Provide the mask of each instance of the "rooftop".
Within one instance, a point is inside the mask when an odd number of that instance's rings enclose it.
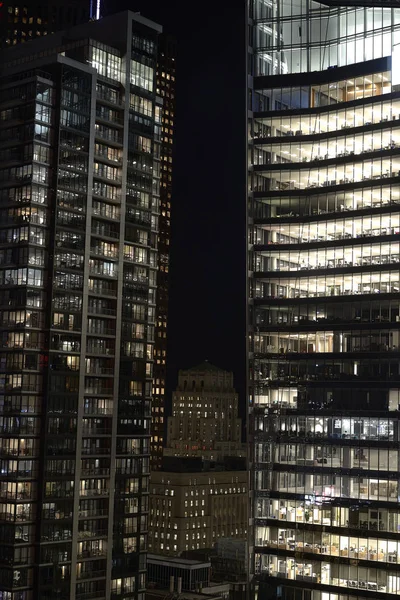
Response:
[[[162,461],[162,467],[160,472],[181,473],[199,473],[237,471],[246,471],[246,457],[226,456],[223,460],[215,461],[204,460],[203,458],[195,456],[191,457],[173,456],[163,456]]]
[[[226,371],[216,366],[211,364],[208,360],[204,360],[203,362],[196,366],[192,367],[188,369],[184,369],[184,371],[191,371],[210,372],[226,372]]]
[[[207,594],[199,592],[191,592],[185,591],[180,594],[180,600],[222,600],[223,597],[222,594],[217,593]],[[156,599],[161,597],[163,600],[167,597],[172,597],[165,589],[146,589],[146,599],[150,600],[152,598]]]
[[[211,563],[208,561],[204,561],[189,559],[178,557],[172,557],[168,556],[151,554],[149,553],[147,556],[147,562],[156,563],[161,563],[167,566],[179,567],[183,569],[203,568],[207,568],[211,567]]]
[[[98,20],[76,25],[62,31],[33,39],[26,43],[13,45],[0,51],[0,64],[1,70],[6,67],[18,70],[31,68],[28,63],[35,61],[46,64],[49,60],[49,56],[63,52],[67,46],[75,43],[80,40],[93,39],[114,48],[124,51],[124,45],[123,41],[127,34],[129,19],[136,22],[140,27],[155,34],[162,33],[162,26],[136,13],[128,10],[111,15]]]

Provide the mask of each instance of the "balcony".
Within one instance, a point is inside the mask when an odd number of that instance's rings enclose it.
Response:
[[[82,434],[86,436],[111,435],[111,428],[105,428],[87,427],[83,427],[82,430]],[[107,475],[109,474],[108,472]]]
[[[89,530],[82,531],[78,531],[78,539],[80,540],[97,538],[102,537],[107,537],[108,535],[108,530],[106,529],[100,529],[102,530],[94,531],[87,531]]]
[[[38,435],[39,431],[39,427],[37,426],[25,425],[5,426],[0,427],[0,431],[2,434],[21,435]]]
[[[95,549],[95,548],[91,550],[90,549],[86,550],[86,549],[81,551],[83,552],[78,553],[78,558],[92,558],[103,557],[107,556],[107,550],[105,549]]]
[[[122,115],[117,116],[116,117],[114,109],[110,115],[110,111],[109,109],[105,110],[101,110],[101,108],[105,108],[103,107],[97,106],[96,111],[96,120],[100,120],[115,125],[123,125],[124,120]]]
[[[83,250],[84,248],[84,242],[82,241],[61,240],[60,241],[59,239],[56,243],[57,248],[63,248],[73,250]]]
[[[96,98],[108,102],[114,106],[118,106],[123,107],[123,102],[121,97],[119,93],[115,90],[111,90],[100,87],[102,88],[97,88],[96,93]]]
[[[94,517],[96,518],[99,517],[107,517],[109,513],[108,509],[93,509],[91,510],[79,510],[79,518],[83,518],[82,519]]]
[[[112,367],[108,367],[95,366],[88,368],[87,368],[85,372],[88,375],[114,375],[115,371],[116,370]]]
[[[92,235],[97,235],[101,237],[109,237],[115,239],[119,239],[120,235],[120,232],[115,230],[108,227],[92,227],[91,231]],[[94,249],[90,251],[94,252]]]
[[[110,270],[105,268],[101,268],[97,266],[91,265],[89,269],[90,274],[93,275],[102,277],[117,278],[118,273],[117,268]],[[104,291],[100,293],[104,294]],[[113,262],[113,266],[115,266],[114,264]],[[112,295],[115,295],[115,291],[114,294]]]
[[[123,141],[121,133],[119,131],[108,129],[101,127],[95,128],[95,137],[101,140],[105,140],[110,143],[116,145],[121,146],[123,145]]]
[[[84,266],[83,262],[83,258],[82,256],[82,261],[78,261],[74,262],[65,260],[60,260],[56,257],[55,263],[55,267],[58,271],[63,270],[83,271]]]
[[[145,258],[140,256],[137,254],[132,254],[124,253],[123,260],[130,263],[135,263],[139,265],[149,265],[149,260],[147,256],[145,260]],[[141,283],[148,283],[148,277],[138,277],[137,280]]]
[[[110,454],[110,448],[105,448],[94,446],[90,446],[92,447],[83,447],[82,450],[82,454],[86,455],[87,456],[98,456],[102,455],[106,456]]]
[[[88,313],[92,314],[96,314],[110,316],[116,316],[116,309],[93,305],[94,304],[89,304],[88,309]]]
[[[39,386],[31,384],[22,383],[22,385],[15,385],[8,383],[4,384],[4,389],[11,392],[16,391],[20,392],[21,391],[27,391],[39,393],[42,393],[42,389],[41,386]]]
[[[53,498],[72,498],[74,495],[74,491],[72,490],[57,489],[53,489],[45,492],[45,497],[46,499]]]
[[[116,289],[113,285],[109,285],[105,282],[95,281],[89,281],[89,293],[98,295],[105,296],[116,297],[117,293]]]
[[[97,147],[100,145],[95,144],[94,155],[95,159],[105,161],[109,164],[115,166],[122,167],[122,159],[116,151],[114,155],[111,150],[116,150],[108,147],[104,148],[104,146],[101,148]]]
[[[122,182],[122,178],[120,175],[116,175],[109,173],[108,174],[106,170],[97,170],[93,172],[93,176],[97,179],[99,179],[112,184],[120,185]],[[113,168],[115,167],[110,167]]]
[[[33,497],[33,493],[29,492],[18,492],[14,493],[5,491],[0,491],[0,499],[9,500],[7,501],[22,500],[32,500]]]
[[[66,529],[62,531],[55,531],[52,533],[48,535],[42,535],[41,537],[41,541],[49,542],[58,541],[64,541],[72,539],[72,531]]]
[[[91,247],[90,249],[90,253],[94,255],[106,258],[117,259],[118,257],[118,247],[113,250],[104,250],[100,247]],[[120,237],[118,233],[116,237]],[[99,234],[102,235],[104,234]]]
[[[87,386],[86,384],[84,392],[86,394],[99,394],[104,395],[102,394],[111,395],[113,394],[113,387],[109,386],[99,386],[101,385],[95,386]]]
[[[16,514],[15,519],[19,522],[32,521],[33,519],[33,517],[31,513],[27,511],[23,511],[21,512]],[[14,519],[14,515],[12,512],[12,518],[9,520],[13,520]],[[2,516],[4,519],[4,512]]]
[[[101,206],[100,208],[96,207],[92,207],[92,213],[93,215],[103,217],[103,218],[118,221],[120,220],[120,214],[119,209],[117,210],[112,210],[107,206]]]
[[[86,406],[85,404],[84,410],[84,414],[87,415],[96,415],[94,416],[100,415],[111,416],[113,413],[113,408],[112,406],[108,407]]]
[[[86,476],[84,477],[91,476],[107,476],[107,478],[110,474],[110,469],[108,468],[102,468],[98,467],[100,468],[90,468],[82,469],[81,472],[81,476]],[[84,430],[86,436],[86,430]],[[108,432],[111,433],[111,431]]]
[[[68,456],[75,455],[76,452],[74,447],[63,447],[53,446],[49,444],[46,451],[46,455],[49,456]]]
[[[84,230],[85,228],[85,219],[84,217],[80,217],[76,216],[78,217],[58,217],[57,220],[57,225],[60,225],[71,228],[76,229]]]
[[[128,209],[126,213],[126,220],[133,223],[143,225],[150,225],[151,221],[151,217],[150,213],[148,213],[132,209]]]
[[[100,336],[107,335],[114,336],[115,334],[115,328],[107,327],[88,327],[87,332],[88,334],[93,335]]]
[[[105,347],[101,345],[98,345],[88,344],[87,351],[88,354],[90,354],[112,356],[116,353],[114,348]]]
[[[77,600],[106,600],[106,598],[105,591],[98,591],[96,592],[83,592],[81,593],[77,592],[75,596]]]
[[[77,579],[81,580],[84,579],[94,579],[105,578],[106,576],[106,570],[93,571],[91,570],[89,571],[82,571],[78,572],[77,577]],[[77,595],[77,597],[81,597],[79,596]]]
[[[73,478],[75,474],[75,469],[73,466],[70,471],[66,473],[61,474],[59,470],[47,469],[45,471],[46,476],[49,477],[53,478],[55,477],[61,479],[68,479],[72,476]]]
[[[64,280],[66,279],[58,278],[56,277],[53,281],[54,290],[55,289],[59,290],[72,291],[78,291],[82,292],[83,290],[83,281],[84,280],[75,282],[69,281]]]
[[[107,497],[109,494],[109,490],[108,488],[104,488],[102,489],[92,489],[82,490],[82,488],[79,492],[79,496],[82,497],[97,497],[102,496]]]

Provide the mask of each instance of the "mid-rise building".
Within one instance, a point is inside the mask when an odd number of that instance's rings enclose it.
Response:
[[[242,593],[246,588],[247,573],[248,553],[247,541],[243,539],[233,538],[219,538],[215,545],[215,553],[211,557],[213,580],[220,581],[241,582],[242,588]]]
[[[145,593],[150,429],[156,291],[161,125],[161,108],[156,95],[157,40],[161,27],[136,14],[126,12],[109,18],[4,50],[0,54],[0,332],[1,338],[0,415],[0,597],[11,600],[142,598]]]
[[[173,394],[172,416],[168,418],[168,430],[167,445],[164,451],[164,456],[196,456],[213,461],[221,460],[226,456],[246,456],[246,447],[241,441],[241,420],[238,416],[238,396],[234,389],[233,378],[233,373],[217,368],[206,361],[201,364],[188,370],[180,370],[178,376],[178,388]]]
[[[400,92],[397,62],[400,37],[400,8],[391,2],[279,0],[254,0],[250,2],[249,147],[249,266],[250,412],[253,525],[251,563],[260,598],[323,600],[389,599],[400,595],[400,431],[399,422],[400,376],[400,192]]]
[[[189,459],[189,472],[185,466],[185,458],[178,461],[165,461],[165,469],[151,473],[149,536],[149,550],[152,554],[178,556],[183,552],[194,549],[212,548],[219,537],[228,537],[245,539],[247,534],[247,480],[248,476],[243,460],[239,470],[226,470],[207,467],[200,458],[196,466],[194,459]]]

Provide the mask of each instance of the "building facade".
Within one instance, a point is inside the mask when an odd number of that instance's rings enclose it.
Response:
[[[154,554],[174,556],[178,556],[184,551],[213,547],[219,537],[245,538],[247,534],[247,471],[202,470],[187,472],[165,471],[159,470],[151,474],[149,537],[149,551]]]
[[[17,3],[12,0],[4,0],[0,5],[0,48],[4,48],[34,39],[38,37],[42,37],[64,29],[69,28],[99,17],[100,12],[100,0],[26,0],[22,3]]]
[[[390,598],[400,595],[399,425],[400,229],[400,99],[397,70],[400,35],[400,11],[396,4],[374,2],[331,6],[308,0],[280,1],[255,0],[250,3],[249,178],[249,380],[253,515],[251,567],[260,599],[277,598],[288,600],[344,600]]]
[[[154,351],[154,381],[152,411],[152,427],[150,445],[151,469],[161,468],[165,431],[165,410],[168,312],[169,282],[169,264],[171,224],[172,171],[175,112],[176,38],[167,34],[160,34],[159,39],[156,72],[156,92],[163,102],[161,143],[160,186],[160,203],[158,233],[158,256],[155,346]],[[27,0],[22,7],[9,0],[0,4],[0,48],[5,48],[75,26],[82,23],[115,13],[118,6],[115,2],[105,2],[98,0],[36,0]]]
[[[158,258],[154,361],[154,379],[152,413],[152,426],[150,446],[151,458],[151,468],[156,469],[161,467],[165,434],[165,413],[168,303],[169,293],[169,264],[171,225],[172,172],[175,119],[176,56],[177,52],[176,39],[169,34],[160,34],[159,39],[156,72],[156,92],[163,103],[160,166],[160,204],[158,230]],[[104,2],[99,0],[27,0],[22,7],[10,0],[0,3],[0,48],[5,48],[75,26],[79,24],[114,14],[119,6],[127,3]]]
[[[138,15],[127,12],[69,30],[68,35],[56,34],[8,49],[0,53],[0,198],[0,325],[1,329],[0,402],[1,473],[0,478],[0,596],[5,600],[143,598],[145,585],[150,429],[156,290],[161,124],[161,108],[156,95],[157,36],[162,28]]]
[[[151,469],[156,470],[161,467],[165,434],[165,411],[168,309],[169,289],[169,266],[171,227],[171,211],[173,156],[173,148],[175,125],[175,94],[176,60],[177,50],[175,38],[166,34],[162,34],[159,39],[159,45],[157,63],[157,93],[161,98],[163,102],[161,137],[160,204],[159,219],[157,292],[154,358],[154,379],[152,405],[152,411],[150,453]]]
[[[222,460],[226,456],[235,456],[242,457],[246,456],[246,447],[241,441],[241,420],[238,416],[238,396],[233,387],[233,373],[222,370],[206,362],[187,370],[180,370],[178,376],[178,388],[173,394],[172,416],[168,418],[168,428],[167,445],[164,451],[164,456],[199,457],[213,461]]]

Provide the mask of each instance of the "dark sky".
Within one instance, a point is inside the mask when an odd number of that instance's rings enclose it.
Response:
[[[168,333],[168,392],[175,388],[178,369],[192,366],[206,359],[220,367],[234,372],[236,386],[239,391],[243,415],[245,380],[245,210],[245,129],[245,89],[244,0],[186,3],[180,0],[128,0],[124,5],[162,24],[165,31],[176,35],[178,43],[177,76],[176,140],[173,177],[170,305]]]

